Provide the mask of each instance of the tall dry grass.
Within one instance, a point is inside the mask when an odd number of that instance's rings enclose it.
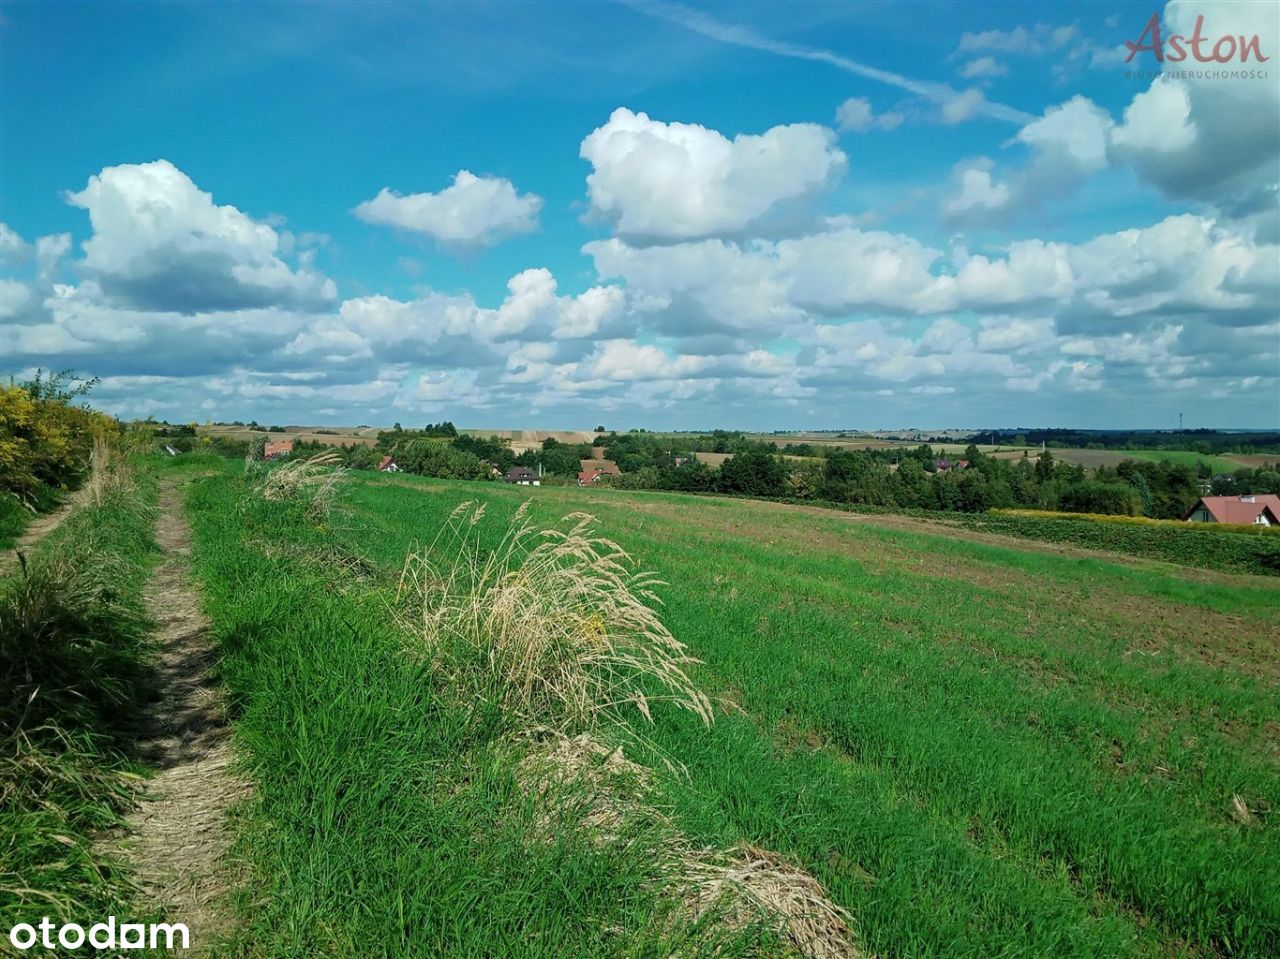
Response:
[[[347,470],[341,463],[341,457],[335,452],[325,451],[305,459],[291,460],[281,465],[268,467],[246,459],[246,472],[255,479],[255,489],[265,499],[275,501],[300,501],[305,503],[308,518],[322,523],[330,517],[339,486],[346,478]]]
[[[114,441],[100,432],[95,435],[90,457],[90,469],[87,491],[89,502],[93,507],[101,507],[111,498],[124,493],[132,488],[135,481],[132,467],[127,456],[118,439]]]
[[[403,625],[457,684],[469,688],[480,684],[480,694],[524,724],[570,732],[588,728],[630,706],[651,720],[651,704],[661,700],[690,711],[709,725],[714,717],[711,704],[686,671],[697,662],[661,622],[652,607],[660,603],[653,589],[661,584],[650,574],[635,570],[631,558],[619,545],[595,533],[594,518],[582,512],[565,516],[560,528],[538,529],[527,520],[528,503],[522,505],[495,549],[482,549],[479,527],[485,507],[470,501],[459,506],[429,548],[408,555],[397,590]]]

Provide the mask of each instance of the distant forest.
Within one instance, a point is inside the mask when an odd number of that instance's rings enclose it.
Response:
[[[1044,445],[1050,448],[1076,448],[1122,450],[1184,450],[1208,455],[1224,453],[1245,454],[1280,453],[1280,432],[1230,431],[1205,429],[1172,431],[1128,431],[1057,429],[1018,429],[985,431],[971,434],[966,440],[1004,445]]]

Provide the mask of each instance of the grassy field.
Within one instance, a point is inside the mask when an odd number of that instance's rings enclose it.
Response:
[[[567,828],[556,843],[529,843],[538,816],[523,804],[494,730],[451,712],[448,693],[396,633],[393,588],[407,551],[432,541],[460,502],[478,497],[488,510],[473,534],[493,550],[523,501],[539,527],[581,508],[599,513],[602,530],[663,579],[661,619],[704,663],[692,675],[721,713],[709,729],[689,713],[654,703],[652,726],[630,719],[657,752],[684,768],[659,787],[666,823],[699,847],[763,846],[810,872],[853,917],[865,950],[883,956],[1273,956],[1280,948],[1280,844],[1272,811],[1280,805],[1280,671],[1275,654],[1280,598],[1274,581],[945,537],[868,518],[766,503],[362,476],[343,492],[344,505],[325,523],[244,504],[239,480],[216,478],[195,486],[190,504],[206,598],[225,650],[224,670],[259,791],[245,831],[251,879],[244,893],[244,955],[672,955],[670,902],[637,844],[585,848]],[[694,937],[681,954],[779,954],[757,937],[746,943]]]

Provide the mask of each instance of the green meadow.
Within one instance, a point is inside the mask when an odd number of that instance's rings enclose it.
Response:
[[[653,795],[664,825],[697,847],[766,849],[809,873],[850,916],[861,949],[882,956],[1270,956],[1280,951],[1280,844],[1272,811],[1280,806],[1280,662],[1275,654],[1280,598],[1274,581],[986,542],[899,528],[859,516],[748,501],[350,475],[331,514],[318,520],[284,504],[246,502],[243,479],[225,474],[195,481],[187,499],[196,539],[195,564],[224,654],[222,670],[257,793],[242,816],[240,853],[247,863],[235,950],[242,955],[787,955],[757,929],[725,937],[677,928],[666,889],[638,840],[592,845],[566,825],[549,842],[529,843],[539,815],[502,759],[510,718],[459,708],[448,678],[434,677],[396,622],[396,585],[407,553],[433,543],[459,504],[474,499],[486,507],[472,531],[481,552],[496,550],[521,504],[535,527],[551,527],[576,510],[596,515],[599,530],[662,580],[660,619],[700,662],[690,675],[717,705],[714,724],[655,700],[650,724],[636,710],[623,714],[633,752],[659,758],[663,773]]]

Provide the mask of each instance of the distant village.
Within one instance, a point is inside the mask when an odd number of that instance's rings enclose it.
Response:
[[[704,434],[616,433],[603,430],[488,437],[458,431],[450,422],[411,429],[396,428],[358,436],[322,431],[285,436],[258,433],[243,441],[206,436],[200,441],[193,427],[167,428],[166,449],[175,454],[201,443],[243,443],[247,455],[268,461],[334,451],[348,468],[450,479],[488,480],[529,487],[566,486],[706,493],[866,507],[975,512],[1006,508],[1142,517],[1237,526],[1280,526],[1280,457],[1253,456],[1230,472],[1210,467],[1224,460],[1181,453],[1164,460],[1157,451],[1142,451],[1131,458],[1122,451],[1065,450],[1002,447],[949,444],[962,455],[942,454],[928,442],[915,445],[873,440],[859,450],[855,438],[761,438],[723,430]]]

